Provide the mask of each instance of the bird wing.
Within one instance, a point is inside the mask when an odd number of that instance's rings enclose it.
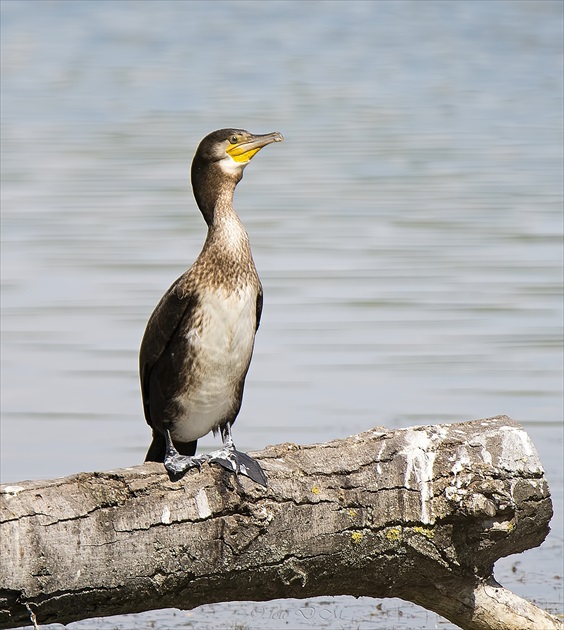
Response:
[[[259,290],[257,295],[256,308],[256,323],[255,332],[258,330],[260,323],[263,305],[263,293],[262,286],[259,282]]]
[[[189,315],[196,303],[196,296],[191,292],[183,291],[181,287],[182,276],[175,282],[163,296],[153,312],[148,322],[140,348],[139,365],[142,395],[145,417],[148,424],[153,427],[150,412],[150,384],[151,372],[159,359],[168,347],[183,319]]]

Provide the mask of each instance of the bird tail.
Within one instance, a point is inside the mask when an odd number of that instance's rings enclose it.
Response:
[[[149,461],[162,462],[164,461],[166,450],[166,442],[163,434],[153,429],[153,438],[145,458],[145,462]],[[190,456],[196,454],[197,442],[196,440],[188,443],[180,442],[174,442],[174,446],[181,455]]]

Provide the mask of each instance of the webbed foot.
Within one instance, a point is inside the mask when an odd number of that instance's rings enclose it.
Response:
[[[189,456],[181,455],[177,452],[173,453],[171,452],[167,452],[164,461],[164,465],[167,471],[174,475],[178,475],[191,468],[196,468],[200,469],[203,463],[207,462],[207,457],[202,455],[198,456]]]
[[[173,475],[178,475],[191,468],[196,468],[200,469],[203,463],[207,462],[208,456],[206,455],[193,456],[181,455],[174,446],[170,433],[167,428],[164,433],[165,437],[166,448],[164,461],[164,465],[167,471]]]
[[[259,463],[244,452],[240,452],[233,447],[232,448],[224,446],[224,447],[207,455],[209,463],[217,463],[227,470],[236,474],[241,474],[249,478],[262,486],[267,487],[267,478]]]

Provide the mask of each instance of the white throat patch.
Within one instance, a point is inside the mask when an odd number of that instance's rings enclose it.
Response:
[[[241,172],[249,162],[238,162],[233,159],[230,155],[228,155],[219,161],[219,164],[222,171],[227,174],[232,174]]]

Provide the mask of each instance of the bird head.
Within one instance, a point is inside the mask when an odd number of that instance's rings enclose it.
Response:
[[[208,222],[215,200],[222,189],[229,188],[233,189],[242,177],[244,169],[258,151],[269,144],[282,141],[284,137],[278,132],[256,135],[245,130],[228,128],[215,131],[206,136],[200,143],[193,160],[191,173],[193,190],[199,206]]]
[[[278,132],[256,135],[241,129],[221,129],[208,135],[201,141],[196,153],[194,160],[197,166],[210,165],[214,163],[219,163],[220,168],[227,173],[242,170],[259,150],[271,143],[283,141],[283,136]]]

